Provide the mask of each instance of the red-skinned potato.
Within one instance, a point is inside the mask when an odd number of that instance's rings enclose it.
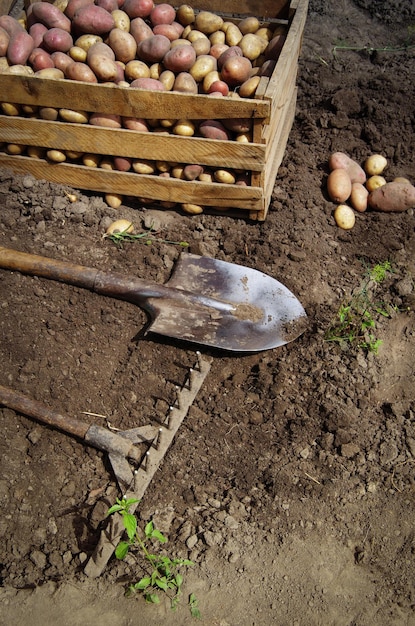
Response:
[[[149,132],[149,128],[146,120],[140,118],[130,117],[127,116],[122,118],[122,124],[124,128],[131,130],[142,132]]]
[[[229,93],[229,86],[224,81],[220,80],[217,80],[212,82],[208,89],[208,93],[210,94],[215,93],[220,93],[224,96],[227,96]]]
[[[6,55],[10,39],[10,37],[6,30],[1,27],[0,28],[0,57],[5,57]]]
[[[342,152],[335,152],[330,156],[329,161],[329,166],[330,170],[343,169],[347,171],[349,175],[352,182],[358,182],[363,184],[366,180],[366,174],[362,167],[358,163],[352,159],[346,154]]]
[[[415,187],[409,183],[391,182],[385,184],[371,192],[368,197],[368,204],[371,209],[387,212],[402,212],[410,208],[415,208]]]
[[[121,128],[121,118],[118,114],[114,114],[94,113],[96,112],[90,114],[89,120],[89,124],[94,125],[101,126],[109,128]]]
[[[68,0],[68,3],[64,11],[64,13],[71,21],[78,9],[85,6],[90,4],[94,4],[94,0]]]
[[[176,12],[174,8],[170,5],[166,3],[162,3],[160,4],[156,4],[151,11],[149,18],[151,23],[153,27],[160,24],[171,24],[175,20],[176,16]]]
[[[156,79],[150,78],[139,78],[132,81],[130,88],[136,88],[154,90],[165,91],[165,87],[162,82]]]
[[[138,18],[136,17],[144,18],[148,17],[154,7],[154,3],[153,0],[126,0],[122,6],[124,11],[128,14],[131,19]]]
[[[133,36],[137,43],[138,46],[141,42],[150,37],[154,34],[152,30],[148,24],[147,24],[142,18],[138,17],[131,20],[129,33]]]
[[[230,57],[239,56],[239,57],[243,56],[242,49],[238,46],[228,46],[220,55],[217,59],[218,69],[221,70],[224,64]]]
[[[54,5],[47,2],[41,2],[36,2],[30,5],[30,11],[27,12],[27,17],[29,28],[32,23],[40,22],[49,28],[60,28],[68,32],[71,32],[71,20],[59,9]]]
[[[250,76],[252,69],[252,64],[250,60],[245,57],[235,56],[227,59],[223,65],[220,72],[221,79],[223,80],[231,87],[243,84]]]
[[[60,51],[56,52],[53,52],[51,55],[55,67],[61,70],[66,74],[67,67],[74,62],[72,58],[65,53],[59,52]]]
[[[43,46],[50,52],[60,51],[63,52],[68,52],[73,45],[73,39],[70,33],[59,28],[52,28],[47,30],[44,34],[43,39]]]
[[[20,22],[13,17],[8,15],[2,15],[0,18],[0,27],[4,29],[11,38],[15,33],[25,31],[24,27],[20,23]]]
[[[192,46],[185,45],[181,45],[168,50],[163,59],[163,65],[168,69],[174,72],[186,72],[193,66],[196,60],[196,52]]]
[[[177,40],[180,36],[177,29],[174,25],[170,24],[157,24],[153,29],[153,33],[156,35],[163,35],[171,41]]]
[[[91,4],[89,4],[78,9],[75,13],[72,22],[72,26],[75,31],[81,33],[86,33],[96,35],[104,35],[110,32],[115,27],[115,23],[114,19],[110,13],[101,7]]]
[[[44,24],[38,23],[34,23],[30,28],[28,32],[32,37],[34,41],[35,47],[36,48],[40,47],[42,43],[44,34],[48,31],[48,29]]]
[[[333,202],[343,203],[350,197],[352,188],[352,183],[348,172],[344,169],[334,169],[329,175],[327,181],[327,191],[330,198]]]
[[[202,136],[208,139],[225,140],[229,140],[229,133],[223,124],[217,120],[204,120],[199,126],[199,131]]]
[[[25,65],[30,55],[34,48],[34,39],[24,30],[20,32],[16,32],[10,38],[7,50],[7,58],[10,65]]]
[[[132,159],[127,157],[123,157],[115,156],[113,160],[114,162],[115,169],[119,171],[123,171],[125,172],[130,170],[132,165]]]
[[[163,35],[153,35],[138,44],[137,55],[139,59],[151,63],[162,61],[166,54],[170,49],[170,40]],[[167,70],[169,69],[166,65]]]
[[[41,69],[55,67],[54,61],[51,56],[46,50],[39,48],[34,48],[29,57],[28,62],[35,72]]]
[[[86,63],[80,62],[76,62],[71,60],[64,71],[65,75],[67,79],[90,83],[97,83],[98,79],[92,69]]]
[[[209,53],[217,59],[221,58],[220,57],[229,47],[227,44],[223,43],[218,43],[211,45],[210,51]]]
[[[119,0],[94,0],[94,4],[106,10],[107,12],[112,13],[112,11],[117,10],[119,6],[118,1]]]
[[[203,172],[204,170],[203,166],[196,164],[189,164],[184,167],[182,177],[183,175],[183,179],[190,181],[196,180]]]

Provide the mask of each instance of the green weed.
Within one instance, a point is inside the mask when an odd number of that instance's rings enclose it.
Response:
[[[392,269],[389,260],[367,269],[362,286],[358,290],[354,291],[349,301],[342,303],[333,322],[325,334],[325,341],[336,342],[343,347],[350,345],[376,354],[383,341],[376,338],[376,322],[378,316],[391,317],[385,304],[375,301],[377,288],[385,279],[387,275]]]
[[[194,562],[187,559],[173,558],[160,554],[153,554],[148,546],[156,541],[162,544],[168,542],[166,538],[154,525],[152,521],[148,522],[144,529],[144,537],[140,537],[136,517],[129,512],[130,507],[139,501],[135,499],[117,499],[115,504],[107,510],[107,516],[118,512],[122,517],[123,523],[128,539],[119,543],[115,551],[116,558],[123,560],[132,547],[138,547],[147,565],[145,575],[138,581],[128,586],[126,595],[131,595],[140,591],[147,603],[160,604],[160,592],[166,593],[170,600],[171,609],[176,609],[182,596],[183,575],[179,571],[181,567],[193,566]],[[189,609],[193,617],[201,617],[195,596],[191,594],[189,598]]]
[[[346,41],[340,40],[335,43],[332,51],[334,57],[338,51],[351,51],[366,52],[371,55],[375,52],[386,52],[395,53],[409,50],[415,47],[414,39],[415,35],[415,25],[412,24],[407,27],[407,32],[406,37],[402,44],[397,46],[387,45],[378,47],[355,45],[351,45]]]
[[[157,232],[150,228],[149,230],[138,233],[127,232],[130,226],[130,224],[124,231],[116,232],[109,234],[104,234],[103,237],[112,241],[115,245],[120,246],[125,243],[138,241],[147,245],[151,245],[155,242],[159,242],[167,244],[176,245],[184,248],[189,246],[189,243],[184,241],[172,241],[158,237]]]

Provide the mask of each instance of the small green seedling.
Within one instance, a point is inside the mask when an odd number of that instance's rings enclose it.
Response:
[[[189,246],[189,243],[184,241],[172,241],[157,237],[158,233],[151,228],[147,231],[139,232],[141,233],[128,232],[131,225],[122,231],[116,232],[109,234],[105,233],[102,237],[111,240],[115,245],[120,246],[125,243],[138,241],[147,245],[151,245],[155,242],[157,242],[179,246],[185,248]]]
[[[121,560],[125,558],[131,548],[138,547],[147,565],[148,570],[142,578],[128,587],[126,595],[131,595],[138,591],[142,593],[147,603],[160,604],[160,591],[168,595],[172,610],[177,608],[182,595],[183,575],[178,571],[182,567],[194,566],[194,562],[188,559],[172,558],[164,555],[151,553],[148,545],[155,541],[165,545],[167,539],[154,525],[152,521],[148,522],[144,529],[144,538],[140,536],[137,526],[137,518],[129,512],[130,507],[139,501],[136,499],[117,499],[115,504],[107,510],[107,515],[118,513],[122,516],[123,524],[127,534],[128,540],[120,542],[115,551],[116,558]],[[201,617],[195,596],[191,594],[189,598],[189,609],[193,617]]]
[[[336,56],[337,52],[342,51],[350,51],[365,52],[372,55],[375,52],[397,53],[407,51],[415,47],[414,39],[415,33],[415,25],[412,24],[407,27],[407,34],[405,39],[401,45],[387,45],[378,47],[372,46],[351,45],[347,42],[342,40],[338,40],[333,47],[333,56]]]
[[[347,344],[376,354],[383,342],[375,337],[377,316],[390,317],[390,314],[384,304],[373,301],[377,286],[381,284],[392,269],[389,260],[375,265],[372,269],[367,270],[362,286],[352,294],[350,301],[341,304],[334,321],[325,334],[325,340],[338,343],[343,347]]]

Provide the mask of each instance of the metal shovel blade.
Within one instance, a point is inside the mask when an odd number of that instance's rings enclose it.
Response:
[[[165,286],[169,288],[197,295],[197,302],[189,302],[185,308],[180,307],[176,300],[153,303],[157,308],[157,314],[150,331],[200,344],[237,352],[251,352],[267,350],[283,345],[294,340],[305,331],[307,317],[304,309],[299,301],[289,289],[273,278],[257,270],[207,257],[202,257],[191,254],[183,254],[177,262],[172,276]]]
[[[130,275],[102,271],[73,263],[25,253],[0,247],[0,268],[13,270],[58,281],[92,290],[100,294],[134,303],[147,312],[151,318],[146,330],[177,339],[234,352],[257,352],[281,346],[297,338],[306,328],[306,313],[297,298],[280,282],[257,270],[207,257],[184,253],[177,262],[172,277],[164,286]]]

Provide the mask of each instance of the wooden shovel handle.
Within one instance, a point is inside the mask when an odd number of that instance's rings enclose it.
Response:
[[[77,419],[62,415],[48,407],[44,404],[28,397],[19,392],[0,385],[0,404],[1,404],[20,413],[33,418],[45,424],[53,427],[84,440],[90,427],[89,424]]]
[[[0,247],[0,268],[22,272],[22,273],[52,279],[69,284],[93,290],[98,270],[65,261],[61,261],[37,255],[25,253],[11,249]]]

